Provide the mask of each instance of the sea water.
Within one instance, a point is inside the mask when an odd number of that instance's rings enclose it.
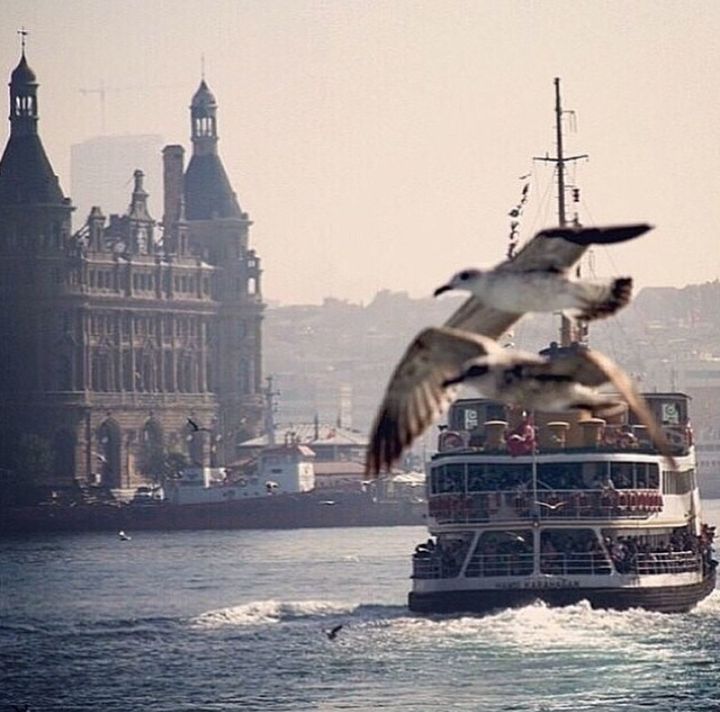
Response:
[[[659,712],[720,710],[720,593],[716,591],[688,614],[668,615],[638,611],[592,611],[585,603],[555,610],[540,604],[483,616],[413,616],[406,608],[412,550],[427,534],[419,527],[265,531],[130,532],[130,542],[108,534],[26,536],[0,539],[0,711],[28,704],[31,711],[91,711],[364,710],[409,711],[454,710],[559,712],[652,710]],[[720,519],[720,500],[705,503],[706,518],[715,525]],[[332,641],[325,632],[341,623],[342,628]]]

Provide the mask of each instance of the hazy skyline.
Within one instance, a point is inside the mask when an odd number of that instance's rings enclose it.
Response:
[[[567,152],[590,154],[590,161],[578,163],[574,179],[582,190],[581,219],[586,224],[647,221],[658,226],[648,237],[595,255],[598,274],[632,273],[639,287],[705,282],[720,277],[720,104],[717,85],[720,72],[720,4],[708,2],[410,2],[290,0],[128,0],[121,4],[108,0],[4,0],[0,50],[6,83],[21,54],[17,28],[28,28],[27,58],[39,81],[40,134],[65,193],[70,194],[69,147],[103,132],[99,93],[79,91],[105,87],[105,134],[159,134],[190,149],[188,104],[200,80],[203,54],[206,80],[218,99],[219,151],[242,206],[255,222],[250,239],[263,261],[265,298],[287,304],[317,302],[326,296],[367,302],[383,287],[425,296],[461,267],[492,264],[503,257],[507,243],[509,209],[518,201],[522,184],[517,177],[532,171],[532,197],[522,225],[522,238],[555,221],[551,169],[530,159],[554,151],[553,77],[561,76],[564,108],[576,111],[576,133],[568,122]],[[150,198],[152,216],[161,220],[161,195]],[[74,215],[75,230],[86,216]]]

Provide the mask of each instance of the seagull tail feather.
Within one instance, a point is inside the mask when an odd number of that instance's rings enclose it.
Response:
[[[633,280],[629,277],[621,277],[616,279],[611,283],[609,291],[610,293],[608,298],[587,308],[580,314],[580,318],[587,321],[609,317],[628,304],[632,296]]]

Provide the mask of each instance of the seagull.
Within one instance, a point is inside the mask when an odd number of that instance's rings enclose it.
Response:
[[[535,504],[539,506],[545,507],[551,510],[555,510],[560,508],[566,505],[568,503],[565,501],[560,501],[554,504],[535,500]]]
[[[118,533],[118,537],[119,537],[121,541],[131,541],[131,537],[122,530],[121,529]]]
[[[338,624],[328,631],[326,631],[326,634],[329,640],[335,640],[339,631],[343,628],[343,624]]]
[[[483,304],[508,312],[521,314],[530,311],[550,311],[575,310],[580,319],[589,320],[610,316],[629,302],[632,291],[632,278],[620,277],[606,282],[572,281],[567,278],[566,271],[559,269],[555,263],[531,265],[525,270],[514,269],[516,263],[513,259],[490,271],[483,271],[476,269],[466,269],[455,274],[449,282],[437,288],[434,293],[436,297],[445,292],[456,289],[471,292]]]
[[[528,410],[561,411],[576,409],[588,409],[607,416],[621,412],[626,403],[645,427],[658,450],[674,465],[670,444],[641,395],[637,391],[630,377],[607,356],[583,346],[561,349],[542,356],[513,349],[504,349],[494,339],[445,327],[425,330],[429,341],[437,341],[438,347],[449,353],[461,350],[464,354],[473,343],[477,350],[476,356],[466,361],[459,374],[441,382],[443,388],[463,383],[473,386],[486,397]],[[620,395],[598,392],[596,388],[607,383],[611,383]]]
[[[187,421],[188,423],[191,427],[194,432],[210,432],[210,429],[202,427],[201,427],[194,421],[190,418],[188,416]]]
[[[392,375],[372,428],[366,463],[366,477],[372,478],[391,466],[408,446],[445,412],[457,395],[457,389],[442,383],[458,373],[466,361],[474,357],[472,345],[460,346],[453,353],[445,353],[436,340],[426,338],[428,334],[424,330],[411,343]],[[647,223],[601,228],[554,228],[540,231],[511,259],[505,260],[495,270],[523,276],[540,272],[562,275],[568,271],[592,244],[610,244],[636,238],[652,228]],[[525,310],[509,312],[485,303],[473,293],[447,321],[445,326],[497,339],[517,321]],[[532,311],[538,308],[539,301],[529,306]]]
[[[608,282],[572,281],[553,271],[543,271],[520,273],[497,271],[486,272],[476,269],[467,269],[457,273],[447,284],[435,289],[434,297],[454,289],[470,291],[483,303],[508,312],[519,313],[530,311],[558,311],[573,310],[580,319],[587,321],[610,316],[628,303],[632,293],[632,277],[616,278]]]

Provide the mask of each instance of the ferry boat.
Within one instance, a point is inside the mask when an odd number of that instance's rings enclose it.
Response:
[[[439,435],[439,451],[430,464],[428,484],[428,523],[431,539],[418,546],[413,557],[413,586],[408,605],[415,612],[484,612],[501,607],[521,606],[538,599],[553,605],[567,605],[587,599],[592,607],[624,609],[636,607],[665,612],[686,612],[715,588],[716,564],[712,557],[713,528],[702,523],[700,496],[695,473],[695,454],[687,416],[688,397],[680,393],[654,393],[644,396],[675,446],[675,468],[670,466],[627,411],[610,420],[594,418],[591,413],[522,415],[506,406],[486,399],[463,399],[454,404],[448,416],[448,428]]]
[[[592,607],[624,609],[636,607],[665,612],[685,612],[715,589],[716,565],[712,555],[713,529],[702,522],[694,445],[688,417],[688,397],[681,393],[650,393],[644,397],[674,448],[674,463],[663,457],[628,410],[603,419],[586,410],[567,413],[523,413],[485,398],[459,399],[448,412],[448,426],[439,434],[438,451],[430,463],[427,484],[429,540],[416,546],[408,608],[417,613],[481,612],[526,604],[539,599],[551,605],[567,605],[587,600]],[[559,225],[566,226],[564,164],[586,156],[564,157],[562,144],[560,87],[555,79],[557,156],[538,159],[556,164]],[[587,336],[586,327],[564,317],[559,348],[577,348]]]

